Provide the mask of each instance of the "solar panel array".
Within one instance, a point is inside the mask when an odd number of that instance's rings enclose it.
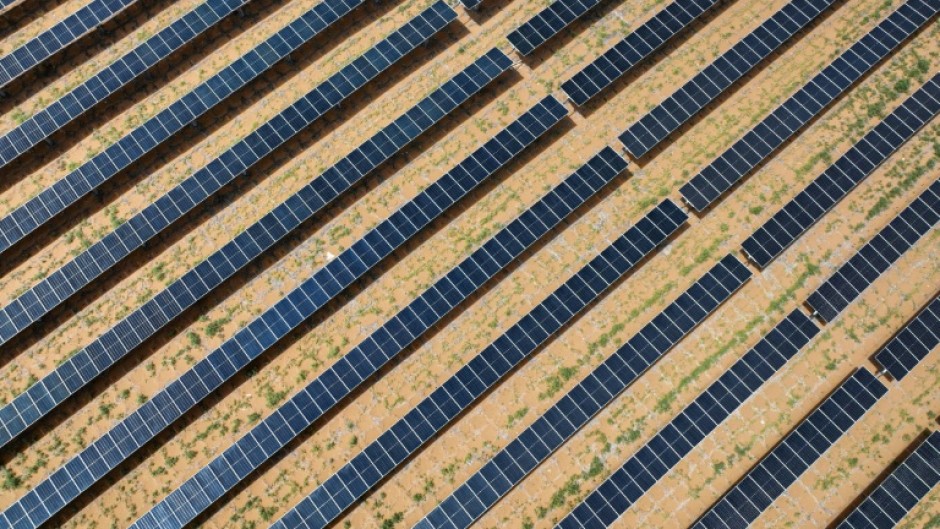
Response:
[[[676,0],[655,15],[593,61],[568,80],[562,83],[561,87],[571,101],[580,106],[587,102],[683,30],[708,10],[717,4],[719,0]]]
[[[43,522],[151,439],[330,300],[421,230],[567,115],[567,109],[550,95],[541,101],[463,161],[380,224],[228,340],[82,451],[0,515],[0,523],[17,524],[32,528]]]
[[[583,500],[557,525],[557,529],[607,528],[636,502],[765,383],[819,332],[819,328],[801,310],[795,310],[779,323],[750,350],[687,406],[636,453]]]
[[[776,446],[702,517],[691,529],[726,529],[730,527],[747,527],[783,493],[811,465],[845,433],[887,392],[887,388],[867,370],[859,368],[831,395]]]
[[[501,74],[511,67],[511,59],[497,49],[493,49],[469,66],[283,202],[199,264],[184,274],[93,342],[66,360],[0,410],[0,446],[5,444],[143,342],[256,258],[281,240],[375,169]]]
[[[619,138],[632,157],[638,158],[646,154],[738,80],[832,5],[835,0],[792,0],[694,77],[672,95],[623,132]]]
[[[461,4],[468,10],[476,10],[481,4],[483,0],[461,0]]]
[[[922,87],[909,97],[880,123],[866,134],[842,156],[743,242],[742,247],[748,258],[762,268],[769,264],[864,179],[868,176],[940,111],[940,74],[937,74]]]
[[[936,297],[927,306],[898,333],[875,355],[875,359],[890,375],[894,380],[901,380],[940,343],[940,297]]]
[[[940,3],[930,0],[908,0],[813,78],[805,85],[688,182],[680,190],[684,200],[699,213],[707,208],[816,116],[935,15],[940,8]],[[889,153],[907,139],[902,136],[888,136],[894,141],[882,141],[878,145],[886,148]]]
[[[889,529],[895,527],[906,514],[935,487],[940,483],[940,432],[932,432],[872,493],[835,529]]]
[[[419,45],[425,42],[456,18],[456,13],[441,0],[430,7],[308,93],[249,134],[236,144],[76,257],[20,296],[0,311],[0,343],[6,341],[107,270],[238,176],[243,174],[258,161],[316,120]]]
[[[623,275],[657,247],[665,242],[687,219],[687,215],[671,201],[667,200],[660,204],[510,328],[372,443],[282,517],[271,527],[279,529],[303,527],[308,529],[323,528],[380,481],[542,344]]]
[[[807,299],[807,303],[819,317],[828,322],[832,320],[940,220],[940,180],[936,180],[927,189],[841,267]]]
[[[509,224],[363,341],[196,474],[158,504],[135,523],[133,529],[162,529],[181,528],[259,466],[256,453],[273,454],[282,448],[301,431],[310,426],[341,400],[417,339],[492,278],[626,168],[626,162],[610,148],[605,148],[515,220]]]
[[[513,47],[523,55],[529,55],[536,49],[557,34],[563,29],[600,3],[600,0],[556,0],[530,19],[511,32],[507,37]]]
[[[0,167],[4,166],[77,117],[101,102],[144,72],[216,24],[237,9],[246,4],[248,0],[208,0],[164,28],[48,106],[30,117],[0,138]]]
[[[752,275],[749,269],[730,254],[720,261],[692,286],[543,414],[417,524],[414,529],[463,529],[468,527],[588,422],[592,417],[609,404],[630,384],[741,287]]]

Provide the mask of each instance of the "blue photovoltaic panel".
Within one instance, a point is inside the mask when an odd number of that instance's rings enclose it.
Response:
[[[797,33],[829,7],[836,0],[793,0],[765,21],[759,27],[737,43],[689,81],[672,95],[621,134],[620,140],[632,157],[638,158],[644,155],[665,139],[673,132]]]
[[[606,528],[626,511],[683,458],[735,411],[819,332],[819,328],[801,310],[795,310],[766,335],[748,352],[686,407],[635,454],[583,500],[557,525],[556,529]]]
[[[479,7],[483,0],[461,0],[461,4],[467,9],[471,10],[475,10]]]
[[[255,427],[138,520],[131,529],[179,529],[220,497],[261,464],[248,455],[260,450],[266,453],[276,453],[301,431],[310,426],[369,377],[440,321],[457,306],[558,224],[573,211],[626,168],[626,162],[610,148],[606,148],[440,279],[426,291]]]
[[[591,373],[452,493],[416,525],[414,529],[465,529],[481,516],[613,400],[630,384],[741,287],[752,275],[749,269],[730,254],[722,260]]]
[[[935,487],[940,483],[940,432],[933,432],[860,504],[835,529],[890,529],[895,527],[907,513]]]
[[[719,0],[676,0],[660,11],[650,19],[562,84],[561,87],[572,102],[580,106],[595,96],[687,27],[705,12],[717,4]]]
[[[847,431],[887,392],[887,388],[867,370],[859,368],[831,395],[776,446],[702,517],[691,529],[726,529],[730,527],[743,528],[749,525],[765,510]]]
[[[199,362],[38,485],[0,515],[0,524],[15,525],[32,529],[60,509],[219,387],[226,381],[382,260],[414,236],[567,115],[565,106],[550,96],[540,102],[359,240]],[[256,458],[271,455],[262,449],[249,456]]]
[[[842,199],[940,111],[940,73],[936,75],[907,99],[794,198],[758,229],[741,246],[750,259],[762,268],[768,265]]]
[[[528,55],[567,26],[600,3],[600,0],[556,0],[547,7],[530,19],[511,32],[507,37],[513,47],[523,55]]]
[[[320,3],[163,110],[130,132],[0,221],[0,252],[5,250],[72,204],[160,145],[267,70],[276,63],[363,3],[365,0],[340,0]],[[5,164],[37,142],[56,126],[49,123],[62,123],[79,115],[95,103],[94,90],[87,92],[79,87],[40,113],[19,133],[15,131],[0,138],[0,162]],[[300,126],[312,115],[308,109],[303,114],[303,119],[296,117],[296,110],[286,117],[293,117],[292,126]],[[144,67],[134,59],[127,66],[134,73]],[[359,58],[362,63],[370,58]],[[370,63],[380,65],[385,61]]]
[[[935,297],[931,302],[875,355],[875,359],[890,375],[894,380],[901,380],[940,343],[940,297]]]
[[[5,342],[121,260],[237,177],[245,174],[248,169],[404,56],[426,41],[456,18],[456,13],[441,0],[430,7],[264,124],[106,236],[0,310],[0,343]]]
[[[7,442],[120,359],[256,258],[277,243],[387,160],[510,67],[512,60],[495,48],[480,58],[309,183],[198,265],[188,271],[89,345],[76,353],[0,410],[0,447]]]
[[[687,220],[687,215],[671,201],[667,200],[660,204],[537,306],[427,397],[422,402],[271,526],[277,529],[301,528],[322,529],[403,462],[416,450],[443,428],[561,328],[624,274],[665,241]]]
[[[940,8],[940,2],[933,0],[908,0],[813,78],[680,189],[683,199],[698,212],[702,212],[789,139],[840,96],[935,15]],[[898,147],[906,138],[893,136],[882,145],[890,152]]]
[[[0,168],[27,151],[86,111],[92,108],[159,62],[210,28],[237,9],[246,4],[248,0],[208,0],[147,39],[142,43],[48,106],[24,121],[11,131],[0,138]],[[0,230],[6,231],[1,223]]]
[[[927,189],[841,267],[807,299],[807,304],[825,321],[831,321],[940,220],[940,180],[936,180]]]

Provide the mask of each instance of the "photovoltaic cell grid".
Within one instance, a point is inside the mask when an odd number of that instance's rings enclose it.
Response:
[[[214,25],[237,9],[246,4],[248,0],[210,0],[201,4],[154,35],[45,108],[26,120],[0,139],[0,167],[4,166],[74,119],[99,103]],[[0,223],[0,230],[7,231]]]
[[[743,242],[742,247],[748,258],[762,268],[768,265],[898,149],[940,111],[940,73],[936,75],[908,98],[880,123],[870,131],[809,185]]]
[[[89,345],[66,360],[53,371],[0,410],[0,446],[5,444],[105,370],[257,257],[270,248],[400,150],[510,67],[512,60],[495,48],[480,58],[402,115],[211,255],[208,259],[188,271]]]
[[[475,10],[479,7],[483,0],[461,0],[461,4],[467,9],[471,10]]]
[[[638,158],[646,154],[719,95],[831,6],[835,0],[793,0],[765,21],[756,29],[719,57],[672,95],[621,134],[619,138],[632,157]]]
[[[685,202],[699,212],[707,208],[829,105],[930,19],[940,10],[940,3],[932,0],[909,0],[881,22],[770,114],[688,182],[680,190]],[[878,143],[890,153],[904,141],[903,136],[889,136],[890,140]]]
[[[5,250],[73,203],[164,142],[210,109],[259,76],[269,68],[360,5],[365,0],[341,0],[334,2],[322,2],[207,80],[162,111],[51,186],[6,217],[0,220],[0,252]],[[13,133],[0,139],[0,153],[18,153],[27,149],[35,138],[31,139]],[[357,60],[363,73],[388,62],[393,62],[398,53],[383,58],[377,49]],[[285,116],[291,118],[290,126],[302,127],[307,120],[314,119],[317,114],[304,103],[305,109],[295,109]],[[56,122],[73,118],[84,109],[67,103],[62,111],[50,106],[50,115]],[[46,124],[47,118],[37,116],[38,122]],[[1,154],[3,162],[9,161],[7,154]],[[304,110],[301,117],[296,115],[297,110]],[[308,100],[312,102],[314,96],[308,93]],[[88,100],[84,105],[92,105],[94,100]],[[62,112],[68,113],[67,117],[60,117]],[[265,149],[261,144],[253,149]],[[384,43],[385,50],[393,51]],[[6,339],[0,331],[0,340]]]
[[[496,455],[416,525],[414,529],[463,529],[468,527],[588,422],[595,415],[614,400],[621,392],[743,285],[752,275],[749,269],[733,256],[727,256],[716,265],[627,342]]]
[[[717,4],[719,0],[676,0],[658,13],[581,70],[570,79],[562,83],[561,87],[571,101],[580,106],[584,104],[614,82],[641,61],[649,56],[698,18],[705,12]]]
[[[550,95],[541,101],[437,181],[312,276],[148,401],[0,514],[0,525],[33,528],[43,522],[129,456],[330,300],[464,196],[564,117],[568,110]]]
[[[901,380],[940,343],[940,297],[936,297],[875,355],[875,359],[890,375],[894,380]]]
[[[819,328],[801,311],[797,310],[792,312],[766,335],[749,351],[676,416],[636,453],[579,504],[557,525],[556,529],[606,528],[625,512],[712,432],[767,381],[819,332]]]
[[[272,528],[323,528],[397,467],[491,387],[595,299],[615,281],[661,244],[687,220],[687,215],[671,201],[667,200],[660,204],[537,306],[427,397],[417,406],[275,523]]]
[[[599,4],[601,0],[556,0],[540,12],[511,32],[507,37],[513,47],[523,55],[528,55],[574,21]]]
[[[238,176],[243,174],[253,165],[324,114],[455,19],[457,14],[441,0],[434,4],[395,32],[251,133],[246,137],[65,265],[51,274],[0,311],[0,343],[5,342],[139,247]]]
[[[895,527],[904,516],[940,482],[940,432],[933,432],[901,463],[843,522],[838,525],[836,529],[889,529]]]
[[[777,445],[699,520],[691,529],[726,529],[730,527],[747,527],[809,467],[864,415],[887,391],[886,387],[866,369],[859,368],[828,398]]]
[[[605,148],[519,217],[498,233],[372,334],[245,435],[137,521],[131,529],[162,529],[181,528],[265,461],[261,454],[275,454],[300,432],[311,425],[389,361],[400,353],[531,246],[626,168],[626,162],[610,148]]]
[[[831,321],[940,220],[940,180],[935,180],[931,186],[927,189],[841,267],[807,299],[807,304],[825,321]]]

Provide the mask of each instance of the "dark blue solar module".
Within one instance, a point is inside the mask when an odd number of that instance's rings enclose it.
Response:
[[[875,355],[875,359],[890,375],[894,380],[901,380],[940,343],[940,297],[935,297],[928,305],[899,332]]]
[[[426,41],[456,18],[456,13],[441,0],[430,7],[255,130],[116,229],[0,310],[0,343],[5,342],[131,253],[237,177],[245,174],[248,169],[407,54]]]
[[[665,200],[533,309],[383,434],[271,526],[277,529],[299,528],[322,529],[407,459],[422,445],[436,434],[568,322],[654,249],[665,242],[687,219],[687,215],[671,201]]]
[[[320,3],[163,110],[130,132],[0,221],[0,252],[4,251],[41,225],[160,145],[304,44],[362,4],[365,0],[340,0]],[[26,125],[0,138],[0,162],[7,163],[57,127],[82,113],[98,101],[95,90],[87,91],[79,87],[37,115]],[[281,118],[291,118],[289,126],[300,127],[316,114],[308,108],[316,96],[312,93],[307,96],[308,101]],[[374,49],[371,56],[359,58],[359,66],[364,67],[363,74],[368,73],[373,65],[380,71],[389,65]],[[127,66],[136,76],[144,65],[133,60]],[[359,77],[351,64],[348,68],[350,83]],[[242,158],[248,154],[243,144],[239,152],[229,154]],[[6,337],[0,331],[0,341]],[[99,96],[106,95],[97,88]],[[303,109],[302,118],[296,115]]]
[[[762,268],[769,264],[899,148],[929,121],[940,112],[940,73],[936,75],[907,99],[880,123],[872,129],[809,185],[752,234],[741,246],[750,259]]]
[[[32,528],[46,520],[185,413],[211,393],[382,260],[413,237],[566,116],[567,108],[550,95],[541,101],[338,256],[194,366],[43,481],[0,515],[0,526],[4,523]],[[262,451],[250,455],[254,458],[271,455]]]
[[[601,0],[556,0],[547,7],[514,30],[507,37],[513,47],[523,55],[528,55],[574,21],[585,14],[589,10],[599,4]]]
[[[929,21],[940,9],[940,3],[933,0],[908,0],[813,78],[680,189],[684,201],[697,211],[702,212],[814,118],[917,30]],[[889,140],[881,143],[891,152],[907,139],[902,136],[889,136]]]
[[[581,70],[570,79],[562,83],[561,87],[572,102],[579,106],[584,104],[603,90],[686,28],[705,12],[717,4],[719,0],[676,0],[670,4]]]
[[[791,313],[674,418],[635,454],[583,500],[557,525],[557,529],[603,528],[608,526],[625,512],[671,469],[736,410],[819,332],[819,328],[800,309]]]
[[[940,483],[940,432],[933,432],[919,444],[917,448],[864,500],[838,525],[836,529],[890,529],[895,527],[907,513],[935,487]]]
[[[541,416],[416,525],[414,529],[466,529],[490,508],[613,400],[629,385],[741,287],[752,275],[749,269],[730,254],[722,260]]]
[[[260,451],[274,453],[282,448],[301,431],[308,427],[401,352],[492,278],[626,168],[626,162],[610,148],[606,148],[488,241],[387,322],[229,448],[158,504],[135,523],[132,529],[179,529],[259,466],[255,459],[245,455]]]
[[[124,86],[245,4],[249,0],[208,0],[147,39],[142,43],[48,106],[30,117],[0,139],[0,167],[4,166],[30,149],[77,117],[98,104]],[[0,231],[6,232],[4,225],[0,222]]]
[[[512,60],[495,48],[469,66],[294,194],[197,266],[191,269],[92,343],[69,358],[52,372],[0,410],[0,447],[6,443],[152,335],[298,227],[387,160],[510,67]]]
[[[619,138],[632,157],[638,158],[646,154],[733,84],[740,79],[833,4],[835,0],[792,0],[694,77],[677,91],[621,134]]]
[[[830,396],[779,443],[703,516],[691,529],[722,529],[747,527],[765,510],[847,431],[887,392],[887,388],[867,370],[859,368]]]
[[[831,321],[926,233],[940,220],[940,180],[936,180],[927,189],[841,267],[807,299],[807,303],[823,321]]]
[[[461,0],[461,4],[467,9],[471,10],[475,10],[479,7],[483,0]]]

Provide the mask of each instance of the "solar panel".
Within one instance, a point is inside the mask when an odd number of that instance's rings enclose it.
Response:
[[[568,80],[562,83],[561,87],[571,101],[580,106],[584,104],[658,49],[697,19],[705,12],[717,4],[719,0],[676,0],[601,55]]]
[[[841,267],[807,299],[807,304],[824,321],[831,321],[940,220],[940,180],[935,180],[931,186],[927,189]]]
[[[889,529],[895,527],[907,513],[935,487],[940,483],[940,432],[933,432],[919,444],[917,448],[866,498],[835,529]]]
[[[461,4],[468,10],[476,10],[481,4],[483,0],[461,0]]]
[[[835,0],[792,0],[689,81],[685,85],[622,133],[619,138],[632,157],[638,158],[646,154],[738,80],[832,5]]]
[[[528,313],[389,429],[275,523],[271,528],[284,529],[299,527],[323,528],[404,461],[416,450],[457,416],[602,293],[614,282],[670,237],[687,219],[687,215],[671,201],[665,200]]]
[[[98,480],[262,353],[387,256],[414,236],[567,115],[565,106],[550,96],[541,101],[351,246],[191,368],[37,486],[0,515],[0,525],[21,523],[30,528],[35,527]],[[253,457],[271,454],[259,451]]]
[[[514,30],[507,37],[512,46],[523,55],[528,55],[574,21],[599,4],[601,0],[556,0],[547,7]]]
[[[563,182],[440,279],[426,291],[255,427],[137,521],[131,529],[179,529],[233,487],[261,464],[246,455],[261,450],[265,453],[276,453],[301,431],[309,426],[433,326],[503,269],[627,167],[626,162],[610,148],[605,148]]]
[[[779,323],[749,351],[687,406],[635,454],[583,500],[557,525],[555,529],[605,528],[624,513],[751,396],[819,332],[819,328],[801,310],[795,310]]]
[[[887,388],[867,370],[859,368],[832,394],[777,445],[703,516],[691,529],[726,529],[730,527],[747,527],[806,470],[847,431],[887,392]]]
[[[456,18],[456,13],[441,0],[434,4],[375,46],[258,128],[123,224],[0,310],[0,343],[5,342],[128,255],[237,177],[243,175],[253,165],[356,91],[388,67],[431,37]]]
[[[901,380],[940,343],[940,297],[936,297],[927,306],[886,344],[875,356],[875,360],[896,380]]]
[[[256,78],[286,56],[362,4],[365,0],[337,0],[318,4],[232,63],[64,177],[0,221],[0,252],[4,251],[63,210],[169,139],[188,125]],[[87,92],[79,88],[72,92],[78,97],[62,97],[61,105],[53,104],[22,129],[29,134],[12,133],[0,138],[0,161],[5,163],[22,153],[56,127],[81,114],[97,101],[94,90]],[[143,66],[135,61],[126,66],[135,76]],[[299,126],[309,117],[309,109],[300,120],[292,113]]]
[[[30,117],[0,138],[0,167],[4,166],[88,110],[92,108],[159,62],[213,26],[225,17],[244,5],[249,0],[207,0],[164,28],[51,104]]]
[[[89,345],[76,353],[0,410],[0,446],[5,444],[143,342],[256,258],[281,240],[391,157],[510,67],[512,60],[495,48],[480,58],[324,172],[196,266],[188,271]]]
[[[762,268],[768,265],[898,149],[940,111],[940,73],[936,75],[908,98],[879,124],[872,129],[809,185],[759,228],[741,245],[749,258]]]
[[[452,493],[416,525],[414,529],[465,529],[481,516],[613,400],[630,384],[742,286],[752,275],[749,269],[730,254],[722,260],[548,410]]]
[[[680,189],[683,199],[699,213],[707,208],[776,150],[853,85],[919,28],[926,24],[940,9],[940,3],[929,0],[908,0],[813,78]],[[899,146],[904,140],[898,137],[891,137]],[[892,141],[881,143],[890,151]]]

